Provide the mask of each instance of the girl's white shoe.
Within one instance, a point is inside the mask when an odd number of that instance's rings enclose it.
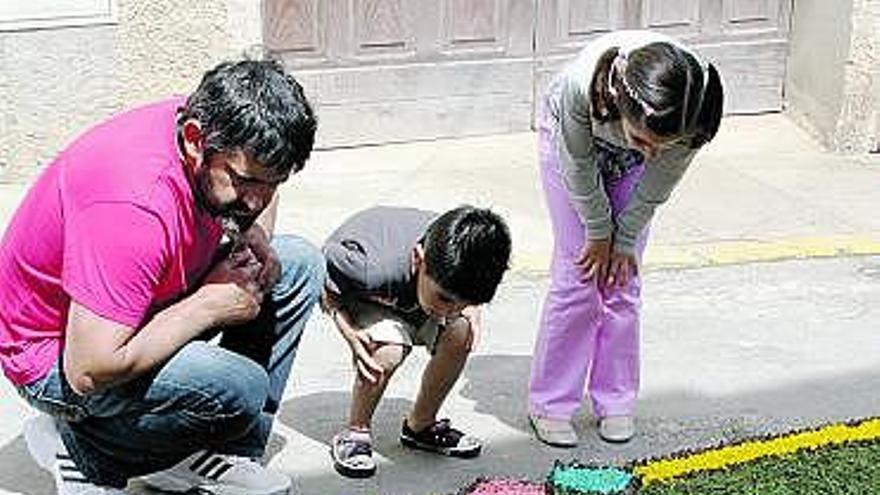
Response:
[[[529,419],[531,425],[538,439],[547,444],[556,447],[570,448],[576,446],[578,442],[578,437],[570,420],[549,418],[530,414]]]
[[[599,419],[599,434],[602,439],[608,442],[615,443],[623,443],[628,441],[635,435],[635,426],[633,416],[627,415],[619,415],[617,416],[608,416]]]

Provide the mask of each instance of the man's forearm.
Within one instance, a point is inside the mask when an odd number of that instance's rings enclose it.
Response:
[[[137,376],[152,369],[169,358],[182,347],[208,329],[217,325],[219,318],[215,311],[205,303],[201,293],[197,291],[184,299],[157,313],[127,344],[128,352],[132,358],[132,372]]]
[[[201,294],[197,292],[157,313],[150,321],[114,352],[110,359],[104,360],[99,364],[95,361],[87,367],[87,371],[74,374],[80,378],[71,384],[78,393],[93,393],[134,379],[152,370],[166,361],[185,345],[207,329],[215,326],[218,320],[216,313],[205,303]]]

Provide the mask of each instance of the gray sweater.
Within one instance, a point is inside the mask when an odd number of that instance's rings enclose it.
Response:
[[[557,141],[563,179],[575,208],[587,228],[590,239],[614,238],[614,251],[633,254],[637,237],[652,218],[656,207],[667,200],[697,152],[685,143],[674,144],[660,152],[654,159],[646,164],[646,170],[635,191],[632,199],[616,219],[612,218],[610,206],[595,159],[594,138],[599,138],[621,147],[628,147],[620,121],[598,123],[592,121],[589,88],[599,57],[609,48],[618,47],[627,52],[656,41],[667,41],[682,46],[669,37],[647,31],[617,31],[603,36],[588,44],[577,57],[558,77],[559,90],[550,99],[550,110],[560,126]]]

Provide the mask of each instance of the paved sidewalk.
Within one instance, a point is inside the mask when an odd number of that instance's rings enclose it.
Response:
[[[806,257],[880,253],[880,155],[842,156],[823,152],[813,140],[782,114],[726,118],[716,139],[699,154],[669,202],[661,207],[654,223],[646,258],[647,267],[689,267]],[[349,214],[370,204],[418,205],[439,210],[466,202],[491,206],[509,219],[514,239],[515,269],[530,271],[547,271],[552,240],[537,171],[536,133],[523,133],[452,140],[442,140],[316,152],[303,172],[283,186],[278,230],[299,233],[319,243]],[[27,185],[0,185],[0,226],[4,225]]]
[[[783,115],[726,118],[717,139],[701,152],[668,203],[659,209],[645,261],[649,267],[699,266],[802,257],[880,253],[880,155],[838,156],[823,152],[814,141]],[[299,231],[315,239],[323,239],[340,219],[364,205],[377,203],[420,205],[441,210],[466,201],[496,208],[509,219],[514,237],[515,267],[520,270],[546,271],[552,242],[536,164],[536,134],[519,134],[374,147],[318,153],[299,179],[285,187],[281,229]]]
[[[372,480],[350,481],[333,473],[326,442],[344,420],[352,374],[347,349],[326,320],[316,315],[309,324],[271,445],[272,465],[294,476],[299,493],[386,495],[452,493],[480,474],[519,475],[540,479],[555,458],[613,462],[814,424],[880,412],[878,377],[880,270],[880,155],[850,157],[827,154],[782,115],[728,118],[717,140],[701,153],[670,202],[659,211],[647,257],[643,334],[644,374],[638,438],[624,446],[610,446],[597,440],[588,412],[577,422],[584,444],[571,452],[551,449],[533,441],[524,419],[525,385],[552,242],[537,174],[535,135],[530,133],[319,152],[301,175],[284,187],[278,230],[299,233],[318,243],[348,214],[374,203],[414,205],[441,210],[465,202],[492,206],[509,219],[514,237],[514,271],[507,277],[487,315],[487,333],[443,410],[459,424],[489,441],[485,455],[469,463],[404,451],[396,442],[400,418],[412,403],[426,356],[415,351],[397,374],[376,414],[375,433],[379,472]],[[30,461],[20,433],[24,420],[31,414],[6,381],[0,381],[0,493],[52,494],[51,479]],[[0,225],[4,225],[25,187],[0,185]],[[135,493],[149,493],[136,484]]]

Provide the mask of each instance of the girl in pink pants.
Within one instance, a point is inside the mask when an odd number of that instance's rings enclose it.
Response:
[[[533,358],[529,391],[529,419],[539,439],[554,446],[573,446],[578,442],[571,420],[580,407],[586,382],[602,439],[618,442],[630,440],[635,430],[633,421],[639,385],[639,340],[640,282],[638,270],[655,208],[667,199],[700,147],[716,135],[723,105],[723,92],[717,71],[673,39],[646,31],[621,31],[602,36],[586,46],[576,60],[551,83],[539,124],[539,153],[541,174],[555,239],[549,289],[543,310]]]

